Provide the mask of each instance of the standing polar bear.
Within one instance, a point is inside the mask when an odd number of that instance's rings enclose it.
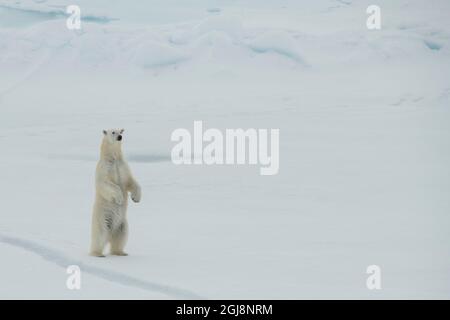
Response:
[[[104,135],[101,147],[100,159],[97,165],[96,172],[96,195],[92,218],[91,243],[91,255],[104,258],[103,251],[107,243],[110,243],[111,254],[123,256],[127,255],[124,251],[124,247],[126,243],[128,234],[127,214],[128,192],[131,192],[131,199],[135,202],[139,202],[141,198],[141,188],[133,177],[127,163],[122,154],[122,139],[123,129],[111,129],[102,131]]]

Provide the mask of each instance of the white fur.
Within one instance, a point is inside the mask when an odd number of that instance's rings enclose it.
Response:
[[[96,195],[92,219],[91,246],[91,255],[102,257],[105,246],[109,242],[111,246],[111,254],[116,255],[127,255],[124,250],[128,235],[127,213],[128,193],[131,192],[131,199],[135,202],[139,202],[141,198],[141,188],[133,177],[126,161],[123,157],[121,148],[122,142],[117,140],[118,136],[123,134],[123,129],[113,129],[105,131],[101,147],[100,159],[97,165],[96,172]]]

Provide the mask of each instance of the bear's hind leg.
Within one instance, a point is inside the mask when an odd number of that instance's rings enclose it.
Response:
[[[103,253],[105,247],[108,239],[106,230],[100,226],[93,224],[92,228],[91,241],[91,247],[90,254],[91,256],[102,257],[106,257]]]
[[[128,225],[126,221],[124,221],[119,225],[117,229],[113,231],[111,239],[111,255],[127,256],[128,254],[123,251],[124,248],[126,244],[128,236]]]

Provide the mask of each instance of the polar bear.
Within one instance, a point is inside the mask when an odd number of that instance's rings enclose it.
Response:
[[[104,136],[101,146],[100,159],[96,168],[96,194],[92,218],[91,241],[91,248],[90,255],[104,258],[103,251],[107,243],[110,243],[111,254],[123,256],[127,255],[124,251],[124,247],[126,243],[128,234],[127,213],[128,192],[131,192],[131,199],[135,202],[141,201],[141,189],[139,185],[133,177],[127,163],[122,154],[122,149],[123,129],[112,129],[103,131]]]

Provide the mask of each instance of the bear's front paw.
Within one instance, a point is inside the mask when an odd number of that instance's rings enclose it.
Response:
[[[140,202],[141,198],[141,191],[140,187],[136,188],[131,194],[131,199],[136,203]]]
[[[122,205],[122,204],[124,201],[123,195],[121,194],[116,194],[118,195],[114,196],[114,202],[115,200],[116,204],[121,205]]]

